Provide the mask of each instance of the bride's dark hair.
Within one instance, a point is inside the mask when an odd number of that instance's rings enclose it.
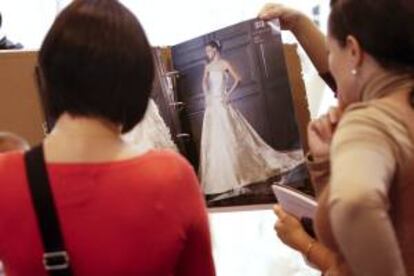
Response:
[[[216,49],[220,52],[221,52],[222,46],[222,45],[219,40],[212,40],[208,42],[206,46],[209,46]]]

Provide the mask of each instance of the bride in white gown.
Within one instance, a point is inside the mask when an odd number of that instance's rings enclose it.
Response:
[[[216,194],[231,191],[240,191],[245,185],[261,181],[290,170],[302,162],[303,154],[301,150],[286,152],[279,152],[270,147],[256,132],[239,111],[232,107],[229,101],[229,97],[235,90],[241,80],[239,76],[229,62],[221,58],[220,53],[221,46],[219,41],[210,41],[206,47],[206,54],[209,61],[205,68],[203,79],[203,88],[206,104],[202,128],[200,168],[200,177],[205,194]],[[229,90],[227,86],[229,76],[234,80]]]

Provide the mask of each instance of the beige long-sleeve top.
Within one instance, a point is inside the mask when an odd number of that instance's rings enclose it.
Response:
[[[339,255],[339,263],[329,271],[334,275],[372,275],[381,276],[406,275],[404,264],[398,239],[389,213],[390,207],[389,192],[398,168],[398,163],[402,160],[414,160],[414,147],[409,128],[396,110],[399,106],[390,102],[387,96],[399,94],[404,98],[414,85],[413,79],[406,76],[381,75],[374,79],[366,86],[364,90],[362,103],[354,105],[347,110],[338,127],[331,146],[330,159],[330,174],[320,166],[312,174],[315,181],[317,191],[322,191],[319,200],[320,205],[316,221],[317,232],[321,241]],[[326,189],[322,188],[328,179],[330,183]]]

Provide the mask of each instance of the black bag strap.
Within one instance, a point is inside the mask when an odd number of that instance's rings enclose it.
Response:
[[[59,222],[47,173],[42,144],[26,152],[24,158],[25,158],[26,172],[33,205],[36,213],[38,224],[41,233],[44,248],[43,261],[44,266],[49,275],[54,276],[71,276],[72,274],[69,261],[69,257],[64,245]]]

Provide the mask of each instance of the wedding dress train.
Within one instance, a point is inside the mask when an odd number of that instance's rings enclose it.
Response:
[[[303,154],[302,150],[297,150],[286,152],[279,152],[270,147],[257,133],[240,112],[231,106],[227,101],[226,80],[226,72],[219,70],[211,70],[208,74],[208,90],[206,94],[206,105],[202,129],[200,161],[200,166],[199,173],[203,189],[205,194],[216,194],[239,189],[248,184],[263,181],[271,177],[290,170],[303,162]]]

